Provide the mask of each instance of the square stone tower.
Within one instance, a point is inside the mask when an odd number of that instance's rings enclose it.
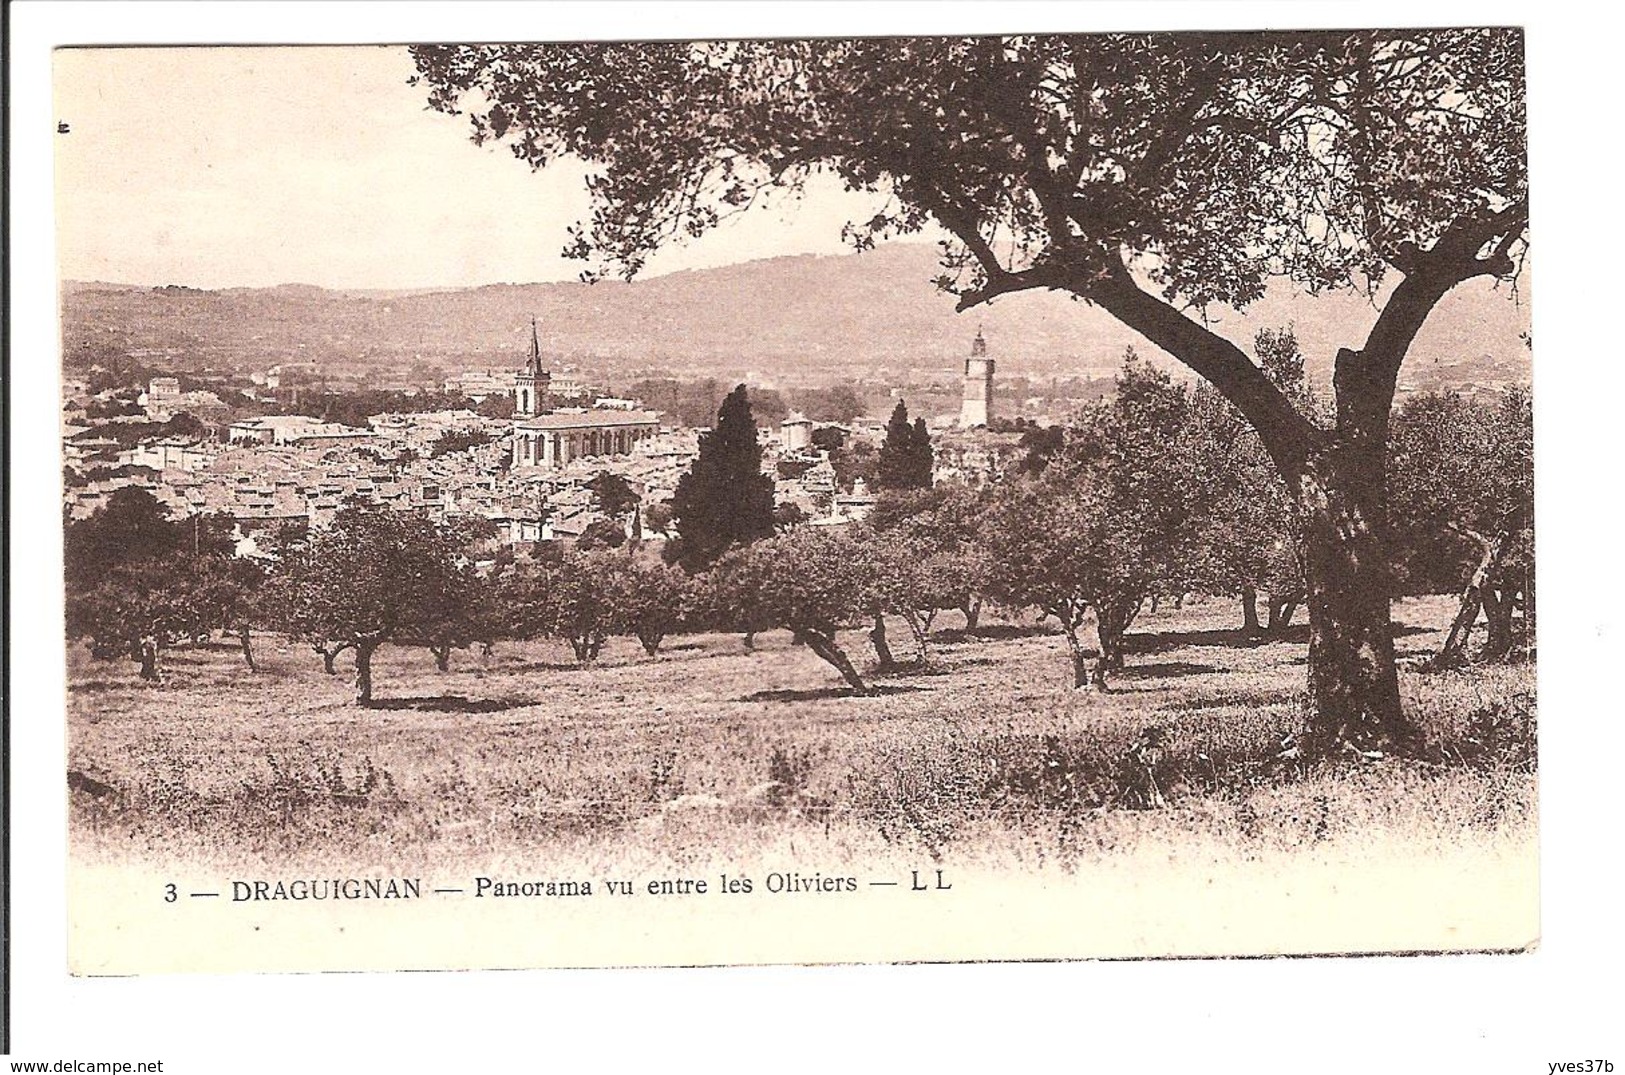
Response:
[[[972,344],[971,354],[965,361],[963,398],[959,424],[961,428],[985,427],[994,413],[993,394],[994,360],[987,356],[986,343],[980,328]]]

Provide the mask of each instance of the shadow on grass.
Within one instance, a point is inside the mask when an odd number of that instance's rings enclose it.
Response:
[[[945,628],[932,632],[930,636],[932,641],[947,644],[968,641],[1004,641],[1046,636],[1059,632],[1052,624],[1046,622],[1032,625],[1010,624],[998,624],[979,627],[972,632],[961,628]]]
[[[1272,634],[1249,634],[1238,628],[1150,632],[1129,635],[1126,640],[1130,652],[1154,653],[1187,646],[1202,646],[1247,649],[1276,643],[1307,644],[1309,640],[1309,628],[1306,622]],[[1394,622],[1392,633],[1395,639],[1436,632],[1434,628]]]
[[[68,694],[106,692],[104,691],[136,689],[144,684],[140,680],[128,681],[101,679],[93,679],[76,682],[70,682],[68,688]]]
[[[1307,625],[1298,625],[1273,634],[1250,634],[1238,628],[1191,630],[1176,630],[1131,634],[1124,640],[1129,652],[1157,653],[1189,646],[1249,649],[1275,643],[1307,644],[1309,637]]]
[[[410,710],[432,712],[491,713],[530,706],[537,704],[533,699],[471,699],[456,695],[435,696],[375,699],[361,707],[376,710]]]
[[[1283,687],[1274,689],[1236,689],[1192,698],[1169,701],[1164,707],[1171,711],[1196,712],[1215,709],[1238,708],[1260,710],[1270,707],[1295,705],[1299,700],[1300,691],[1292,688]]]
[[[235,639],[224,640],[209,639],[195,642],[185,642],[165,648],[165,656],[172,661],[190,654],[241,653],[240,643]]]
[[[580,672],[600,667],[612,667],[621,662],[608,662],[578,663],[571,661],[552,662],[548,661],[533,661],[520,663],[499,665],[494,664],[482,670],[489,674],[505,674],[535,672]]]
[[[933,656],[923,664],[912,662],[901,662],[886,668],[873,667],[870,670],[873,675],[890,679],[895,678],[914,678],[947,676],[967,668],[993,665],[997,662],[991,657],[975,657],[963,659],[946,659],[941,656]]]
[[[1121,670],[1110,674],[1111,678],[1117,680],[1129,680],[1207,674],[1223,672],[1227,670],[1218,666],[1201,663],[1182,661],[1170,661],[1139,664],[1129,663]]]
[[[739,700],[746,702],[800,702],[844,698],[872,697],[919,692],[926,688],[903,685],[883,684],[872,687],[865,695],[848,686],[804,689],[785,689],[758,691]]]

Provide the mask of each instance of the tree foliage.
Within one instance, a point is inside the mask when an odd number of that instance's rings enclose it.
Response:
[[[666,635],[683,624],[695,607],[695,586],[679,568],[626,551],[578,546],[555,556],[515,565],[497,581],[496,590],[503,611],[502,628],[507,637],[526,639],[551,636],[568,642],[578,663],[596,662],[609,638],[619,635],[635,637],[651,657],[656,654]]]
[[[929,434],[922,418],[910,423],[905,401],[899,400],[888,422],[877,460],[877,487],[881,489],[923,489],[931,486],[934,456]]]
[[[834,473],[837,486],[842,490],[853,491],[860,480],[871,490],[878,485],[879,451],[870,440],[855,436],[846,439],[829,452],[829,462]]]
[[[163,677],[160,662],[163,651],[183,639],[204,634],[213,626],[205,612],[207,602],[199,599],[200,580],[194,575],[178,571],[157,561],[147,560],[119,565],[93,585],[68,592],[65,617],[68,637],[89,639],[91,655],[103,659],[128,658],[138,662],[143,680],[158,681]]]
[[[364,705],[372,701],[371,658],[378,648],[387,643],[434,646],[463,645],[488,633],[488,626],[471,621],[470,612],[479,605],[468,601],[476,587],[473,568],[465,554],[462,535],[422,514],[353,504],[340,510],[327,528],[312,531],[302,546],[289,552],[274,579],[268,603],[274,608],[277,621],[290,635],[328,653],[350,648],[355,654],[357,700]]]
[[[1200,535],[1197,560],[1176,588],[1241,597],[1243,608],[1243,632],[1277,634],[1289,625],[1293,611],[1305,598],[1305,558],[1303,528],[1299,509],[1256,433],[1236,409],[1209,385],[1201,384],[1192,395],[1192,435],[1200,469],[1212,486],[1212,497]],[[1324,409],[1307,382],[1303,356],[1292,327],[1260,330],[1254,344],[1265,372],[1304,415],[1324,422]],[[1256,604],[1261,593],[1267,595],[1268,620],[1260,624]]]
[[[639,494],[624,477],[604,470],[596,475],[586,484],[597,510],[612,519],[620,520],[634,512],[640,504]]]
[[[701,435],[698,456],[678,483],[672,501],[672,516],[678,537],[667,545],[668,556],[692,574],[705,570],[732,547],[765,538],[774,532],[773,478],[762,472],[762,453],[746,387],[740,384],[722,403],[715,428]]]
[[[1446,666],[1467,658],[1467,643],[1481,609],[1486,615],[1487,637],[1480,658],[1497,661],[1514,655],[1514,613],[1521,611],[1525,639],[1531,642],[1534,611],[1533,423],[1530,396],[1520,389],[1494,399],[1472,399],[1456,393],[1426,394],[1409,399],[1393,420],[1392,455],[1398,587],[1405,593],[1459,592],[1462,605],[1438,660]]]
[[[810,438],[811,443],[814,448],[827,453],[833,453],[841,449],[846,442],[847,434],[838,425],[822,425],[813,429]]]
[[[401,631],[393,640],[396,644],[422,646],[431,653],[440,672],[448,671],[451,651],[469,648],[476,643],[487,644],[497,639],[501,615],[495,604],[496,598],[492,581],[459,561],[442,583],[443,599],[425,602],[422,612],[415,623]],[[466,551],[467,544],[458,541],[457,548]]]
[[[986,531],[990,555],[987,585],[990,596],[999,603],[1015,608],[1034,607],[1059,621],[1067,639],[1072,662],[1074,687],[1089,683],[1087,653],[1082,634],[1088,611],[1094,600],[1099,566],[1089,527],[1099,522],[1099,515],[1090,513],[1085,499],[1062,481],[1040,476],[1004,484],[990,508]]]
[[[1421,394],[1408,400],[1395,416],[1392,433],[1392,478],[1400,580],[1404,593],[1433,593],[1458,589],[1467,563],[1476,560],[1477,546],[1471,534],[1516,533],[1533,528],[1533,433],[1531,401],[1527,391],[1515,390],[1494,398],[1471,398],[1455,392]]]
[[[603,550],[571,550],[551,573],[546,589],[546,607],[544,618],[548,633],[567,640],[578,662],[589,663],[597,659],[606,640],[618,631],[619,617],[617,598],[622,591],[619,575],[626,558],[617,552]]]
[[[474,406],[475,413],[483,417],[503,419],[508,419],[514,417],[515,407],[515,402],[511,394],[505,393],[499,393],[490,395],[479,401]]]
[[[791,398],[797,409],[813,422],[847,424],[866,412],[865,404],[855,388],[847,383],[801,388],[794,391]]]
[[[648,529],[654,533],[663,535],[667,533],[673,524],[673,513],[670,503],[663,501],[651,504],[646,508],[643,514],[644,522]]]
[[[439,458],[448,454],[463,452],[492,443],[496,439],[494,434],[483,429],[472,428],[468,429],[449,430],[442,434],[430,447],[429,458]]]
[[[729,390],[723,383],[713,378],[694,380],[659,377],[639,379],[621,391],[620,395],[641,401],[645,405],[662,411],[678,424],[690,428],[705,428],[715,420],[718,410]]]
[[[1211,503],[1213,487],[1202,472],[1198,425],[1192,421],[1191,393],[1129,352],[1119,376],[1114,400],[1086,412],[1044,470],[1005,482],[997,493],[985,531],[988,548],[988,585],[992,596],[1002,604],[1036,607],[1060,621],[1071,652],[1075,686],[1105,687],[1111,672],[1122,668],[1124,636],[1149,595],[1183,587],[1201,550],[1201,523]],[[1098,639],[1097,660],[1091,670],[1080,630],[1092,612]]]
[[[196,514],[183,521],[171,518],[166,507],[145,489],[128,486],[113,491],[105,505],[87,518],[66,523],[64,531],[64,556],[68,589],[86,588],[120,565],[147,561],[166,562],[185,554],[228,556],[232,551],[230,519]]]
[[[870,690],[838,639],[839,631],[856,623],[872,609],[876,587],[870,551],[859,537],[835,528],[801,527],[730,553],[716,566],[717,594],[736,622],[752,627],[782,627],[838,671],[846,682],[862,694]]]
[[[403,390],[362,388],[342,390],[330,390],[323,386],[300,392],[285,409],[286,413],[300,414],[351,427],[366,428],[370,417],[388,413],[419,413],[456,410],[478,410],[479,405],[468,397],[458,393],[431,391],[408,392]],[[495,404],[486,411],[497,409]]]
[[[247,665],[254,667],[247,634],[260,573],[255,565],[232,560],[231,521],[214,516],[194,515],[184,520],[171,519],[165,507],[147,491],[127,486],[114,492],[106,505],[86,519],[67,523],[64,534],[66,625],[68,638],[88,638],[92,655],[103,659],[127,658],[137,662],[143,680],[161,680],[163,652],[182,640],[201,637],[215,630],[237,630]]]
[[[1380,276],[1446,236],[1457,221],[1481,222],[1520,199],[1525,181],[1522,49],[1516,30],[1125,34],[969,38],[424,46],[412,50],[433,107],[468,115],[476,141],[504,140],[534,168],[571,155],[592,165],[598,209],[571,251],[631,275],[662,242],[706,231],[766,186],[796,188],[813,170],[830,167],[855,189],[887,188],[898,195],[893,208],[858,227],[869,237],[920,229],[931,216],[956,234],[966,297],[1030,286],[1076,286],[1079,267],[1115,273],[1124,254],[1156,255],[1143,266],[1154,283],[1187,301],[1245,303],[1259,296],[1266,278],[1282,274],[1313,290]],[[995,237],[1011,241],[1002,261],[991,248]]]
[[[965,617],[967,630],[976,628],[989,569],[982,528],[987,507],[987,496],[961,482],[947,481],[923,491],[883,492],[866,520],[878,548],[898,550],[897,562],[909,573],[908,584],[900,590],[908,596],[920,628],[927,633],[937,612],[958,609]],[[919,637],[923,659],[925,637]]]
[[[612,601],[616,609],[618,631],[636,638],[650,656],[655,656],[666,636],[683,624],[693,605],[693,584],[686,574],[675,566],[645,559],[623,558],[624,562],[614,576],[614,593]]]
[[[619,549],[627,543],[627,535],[623,523],[609,518],[600,518],[587,525],[576,542],[577,547],[583,549]]]

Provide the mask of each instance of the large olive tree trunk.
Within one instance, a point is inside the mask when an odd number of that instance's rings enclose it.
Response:
[[[961,608],[965,618],[965,628],[967,632],[974,632],[978,625],[983,602],[980,596],[969,597]]]
[[[1482,592],[1486,623],[1486,643],[1479,659],[1490,663],[1504,661],[1510,658],[1514,643],[1513,613],[1517,600],[1516,591],[1508,587],[1490,585],[1484,587]]]
[[[1400,367],[1413,339],[1439,300],[1456,284],[1482,272],[1511,272],[1504,240],[1491,259],[1480,260],[1478,251],[1498,233],[1492,222],[1474,222],[1446,233],[1426,252],[1410,247],[1395,262],[1404,274],[1359,350],[1339,349],[1334,365],[1335,425],[1305,436],[1263,413],[1252,420],[1296,499],[1304,530],[1310,627],[1308,720],[1302,743],[1307,754],[1322,757],[1351,748],[1364,754],[1417,751],[1423,741],[1420,729],[1401,711],[1391,618],[1392,581],[1386,495],[1387,439]]]
[[[1283,592],[1270,594],[1267,609],[1267,619],[1264,632],[1272,636],[1282,634],[1289,628],[1296,610],[1307,596],[1304,590],[1295,589]]]
[[[899,610],[915,646],[914,665],[923,669],[929,662],[929,637],[930,623],[935,614],[933,610],[924,611],[906,606]]]
[[[1089,605],[1080,601],[1068,600],[1042,608],[1046,614],[1055,616],[1061,623],[1067,642],[1074,689],[1083,689],[1091,684],[1090,650],[1083,643],[1081,629]]]
[[[1335,423],[1328,428],[1302,412],[1245,353],[1140,287],[1127,272],[1105,274],[1087,289],[1088,296],[1210,381],[1250,421],[1297,502],[1306,550],[1306,592],[1310,617],[1309,706],[1302,744],[1307,755],[1325,757],[1351,748],[1366,754],[1415,749],[1421,736],[1400,709],[1392,635],[1385,480],[1388,424],[1402,359],[1430,311],[1452,286],[1489,269],[1475,255],[1498,230],[1478,231],[1476,225],[1443,236],[1427,252],[1409,248],[1400,258],[1403,275],[1359,350],[1339,349],[1334,367]],[[1496,271],[1511,265],[1502,255],[1492,265]]]
[[[1083,643],[1077,626],[1064,623],[1073,678],[1073,689],[1081,689],[1091,685],[1091,668],[1089,660],[1090,653]]]
[[[1305,531],[1307,591],[1310,639],[1308,660],[1310,715],[1303,748],[1312,754],[1328,754],[1343,746],[1367,753],[1413,750],[1419,743],[1419,732],[1401,711],[1392,629],[1390,560],[1381,456],[1357,444],[1336,444],[1311,459],[1295,485]]]
[[[329,675],[337,675],[337,669],[335,662],[338,655],[348,649],[353,648],[350,643],[339,643],[329,644],[322,642],[312,642],[312,650],[322,658],[325,673]]]
[[[1304,512],[1311,641],[1308,661],[1310,706],[1303,744],[1306,754],[1324,756],[1352,747],[1363,752],[1413,747],[1421,737],[1400,711],[1390,616],[1384,483],[1388,423],[1401,364],[1428,315],[1452,287],[1479,276],[1509,277],[1515,268],[1509,252],[1528,226],[1527,199],[1462,214],[1427,242],[1401,241],[1385,257],[1399,277],[1359,350],[1340,349],[1334,367],[1335,424],[1329,428],[1302,411],[1250,356],[1140,283],[1120,249],[1103,242],[1093,248],[1073,241],[1071,204],[1051,196],[1046,206],[1058,223],[1051,234],[1073,254],[1019,272],[1005,269],[980,233],[950,210],[935,215],[964,241],[988,276],[985,285],[960,297],[961,311],[1003,293],[1038,287],[1060,287],[1074,292],[1141,334],[1212,384],[1249,421]]]
[[[600,654],[605,637],[595,632],[569,636],[569,641],[573,654],[579,664],[588,664],[596,661]]]

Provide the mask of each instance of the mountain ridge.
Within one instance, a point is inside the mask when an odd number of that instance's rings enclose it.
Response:
[[[64,281],[61,290],[64,344],[69,356],[111,343],[133,349],[209,352],[252,364],[311,357],[336,370],[394,359],[439,357],[452,364],[516,365],[529,345],[530,319],[536,316],[549,360],[622,370],[659,366],[753,372],[769,378],[806,378],[810,372],[844,376],[956,367],[979,329],[1004,373],[1106,375],[1117,368],[1128,345],[1150,358],[1166,355],[1095,307],[1054,292],[1013,294],[959,315],[953,298],[930,283],[939,272],[935,246],[896,242],[862,254],[792,255],[626,281],[521,283],[498,282],[470,287],[360,290],[301,284],[219,289]],[[1529,329],[1529,310],[1476,280],[1447,295],[1416,339],[1406,369],[1485,367],[1500,381],[1529,363],[1521,335]],[[1347,291],[1312,297],[1274,288],[1245,312],[1214,311],[1209,324],[1246,350],[1256,330],[1293,323],[1312,369],[1323,379],[1339,346],[1358,346],[1378,312],[1364,297]]]

